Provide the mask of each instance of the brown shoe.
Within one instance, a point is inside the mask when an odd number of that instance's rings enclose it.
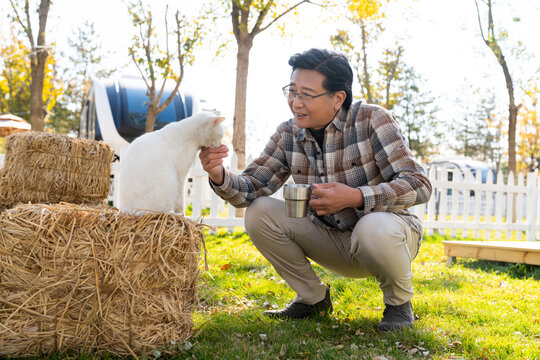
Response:
[[[271,318],[286,319],[301,319],[319,315],[330,314],[333,310],[333,308],[330,296],[330,290],[331,289],[327,288],[325,298],[319,302],[312,305],[301,303],[296,302],[292,302],[282,309],[278,310],[272,310],[266,311],[262,314]]]

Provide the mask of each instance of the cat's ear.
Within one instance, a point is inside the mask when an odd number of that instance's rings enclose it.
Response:
[[[214,120],[213,124],[214,126],[217,125],[225,120],[225,117],[218,117]]]

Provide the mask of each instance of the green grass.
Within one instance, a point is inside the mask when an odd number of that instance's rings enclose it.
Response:
[[[418,257],[413,264],[415,296],[412,303],[419,318],[412,329],[382,334],[375,331],[383,311],[382,294],[375,279],[348,279],[334,274],[314,265],[323,280],[331,285],[335,311],[331,317],[297,321],[283,321],[267,319],[261,315],[265,309],[284,305],[293,298],[294,294],[253,246],[245,233],[225,234],[206,236],[209,270],[201,274],[201,304],[194,315],[198,333],[188,344],[189,349],[178,354],[175,358],[220,359],[370,359],[382,355],[390,359],[540,359],[540,267],[461,259],[452,267],[447,267],[440,236],[426,238]]]
[[[375,330],[383,312],[382,294],[375,279],[351,279],[338,276],[314,264],[323,281],[331,285],[334,313],[329,317],[295,321],[270,320],[262,316],[264,309],[281,307],[292,299],[294,294],[253,246],[245,233],[219,233],[206,236],[209,270],[201,272],[199,293],[200,303],[194,314],[195,334],[188,342],[176,345],[181,348],[172,359],[371,359],[383,355],[388,359],[540,359],[540,267],[461,259],[452,267],[447,267],[440,236],[427,237],[413,266],[415,295],[412,301],[418,318],[413,328],[391,333],[379,333]],[[49,359],[59,359],[64,355],[51,355]]]

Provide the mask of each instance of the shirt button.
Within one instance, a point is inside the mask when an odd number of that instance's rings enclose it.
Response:
[[[320,173],[321,178],[323,175],[324,177],[324,173]]]
[[[338,223],[336,224],[340,224],[340,220],[335,221]]]
[[[316,154],[316,155],[320,155],[321,154],[318,150]]]

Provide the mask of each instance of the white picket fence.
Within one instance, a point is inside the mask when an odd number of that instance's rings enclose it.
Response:
[[[513,174],[506,183],[502,174],[488,174],[486,183],[482,183],[482,176],[480,171],[474,177],[470,171],[456,173],[455,169],[428,167],[428,175],[433,187],[432,197],[428,203],[415,206],[411,209],[421,219],[428,234],[436,232],[479,239],[502,239],[533,240],[540,239],[540,195],[539,182],[537,173],[529,173],[526,178],[520,173],[515,184]],[[203,222],[211,226],[244,227],[243,218],[236,217],[234,209],[214,194],[209,185],[207,175],[199,164],[195,164],[190,173],[191,184],[186,191],[186,202],[192,205],[192,219],[203,218]],[[452,181],[448,180],[448,172],[453,172]],[[272,196],[281,198],[281,190]],[[231,169],[236,173],[241,172],[232,165]],[[203,209],[210,209],[206,213],[202,215]]]
[[[452,176],[453,181],[448,181],[448,173],[452,170],[433,167],[428,169],[428,176],[433,187],[432,197],[428,203],[412,207],[415,214],[422,219],[425,228],[429,235],[436,231],[440,233],[449,233],[453,237],[461,230],[461,236],[482,239],[524,239],[532,241],[540,238],[540,194],[538,174],[534,172],[528,173],[526,177],[520,173],[515,184],[513,174],[509,175],[506,184],[502,173],[498,173],[496,177],[489,172],[484,184],[480,171],[474,177],[470,171]]]
[[[428,169],[428,175],[433,187],[433,192],[429,203],[412,207],[415,214],[422,219],[425,228],[429,234],[436,232],[481,239],[524,239],[532,241],[540,238],[540,193],[538,173],[529,173],[526,177],[519,173],[516,184],[512,175],[506,183],[502,174],[488,174],[486,183],[482,183],[481,172],[474,176],[469,172],[453,174],[452,181],[448,181],[448,173],[456,170],[432,167]],[[208,183],[208,178],[197,159],[188,176],[189,182],[185,188],[185,206],[191,205],[192,211],[191,218],[212,226],[233,228],[244,227],[243,217],[237,217],[235,209],[214,194]],[[115,201],[118,185],[118,163],[114,163],[112,170],[114,177],[110,200]],[[233,154],[230,167],[234,173],[241,173],[236,167],[236,158]],[[282,198],[280,190],[273,197]],[[0,154],[0,169],[3,163],[3,155]]]

